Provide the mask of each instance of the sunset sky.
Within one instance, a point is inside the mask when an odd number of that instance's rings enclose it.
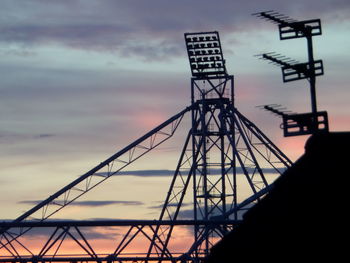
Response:
[[[283,84],[280,68],[257,59],[254,55],[274,51],[306,63],[306,39],[279,41],[278,26],[250,15],[258,11],[275,10],[298,20],[321,18],[323,35],[314,37],[314,56],[324,62],[325,75],[317,78],[318,109],[328,111],[331,131],[350,131],[349,99],[350,27],[350,2],[346,0],[296,0],[292,1],[270,0],[265,1],[155,0],[146,1],[124,0],[65,0],[55,1],[33,0],[0,0],[0,187],[0,219],[13,219],[73,180],[190,104],[190,70],[183,36],[184,32],[219,31],[228,72],[235,76],[236,107],[260,128],[294,161],[304,152],[303,146],[308,136],[283,138],[279,118],[256,107],[263,104],[280,103],[292,112],[310,112],[310,97],[307,80]],[[111,179],[58,217],[73,219],[114,218],[157,218],[160,205],[166,194],[171,177],[168,171],[175,168],[185,134],[191,127],[187,117],[171,141],[133,165],[128,169],[145,171],[131,176],[126,175]],[[152,170],[162,170],[161,174],[152,174]]]

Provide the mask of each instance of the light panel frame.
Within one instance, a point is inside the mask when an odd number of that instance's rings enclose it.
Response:
[[[186,46],[191,69],[192,76],[197,77],[202,77],[202,78],[214,76],[227,75],[226,70],[225,63],[221,46],[219,34],[216,30],[211,32],[186,33],[184,34],[185,38]]]

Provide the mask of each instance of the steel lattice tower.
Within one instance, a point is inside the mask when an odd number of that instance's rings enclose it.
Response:
[[[190,131],[190,138],[192,142],[188,142],[183,149],[192,150],[192,164],[189,168],[193,189],[193,201],[194,220],[211,221],[212,225],[198,225],[194,226],[195,243],[190,251],[196,256],[208,253],[210,248],[216,240],[215,237],[223,237],[233,226],[230,220],[239,221],[243,212],[253,201],[258,200],[269,188],[269,184],[264,174],[267,168],[274,169],[279,173],[291,165],[289,159],[251,122],[240,113],[234,106],[234,79],[232,75],[227,74],[219,34],[216,32],[185,33],[185,40],[192,73],[191,86],[191,107],[192,127]],[[244,173],[246,185],[250,190],[250,197],[245,204],[238,198],[241,193],[237,183],[237,173]],[[215,220],[227,221],[227,224],[215,224]]]
[[[192,72],[191,87],[191,105],[129,145],[31,209],[13,221],[0,223],[0,262],[56,262],[60,261],[79,262],[152,262],[200,262],[208,253],[212,245],[240,222],[243,213],[264,196],[274,186],[267,174],[272,173],[280,174],[293,163],[278,149],[258,127],[239,112],[234,104],[234,79],[232,75],[227,74],[218,32],[185,33],[186,44]],[[149,152],[172,137],[179,126],[184,114],[191,112],[191,127],[187,135],[158,220],[60,221],[47,221],[47,219],[74,201]],[[115,249],[107,254],[99,254],[84,234],[83,227],[122,226],[128,228],[124,236],[116,245]],[[170,246],[175,226],[188,226],[193,228],[194,241],[187,250],[177,254],[171,251]],[[53,228],[52,233],[39,251],[34,252],[27,248],[20,238],[32,229],[40,227]],[[59,248],[67,236],[78,243],[85,254],[73,255],[60,254]],[[145,251],[136,254],[124,253],[132,242],[142,237],[149,242]],[[192,219],[181,218],[185,197],[189,194],[193,202],[193,212]]]

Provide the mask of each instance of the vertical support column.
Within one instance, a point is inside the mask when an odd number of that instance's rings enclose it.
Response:
[[[221,186],[222,190],[220,198],[221,200],[223,213],[226,214],[226,175],[225,177],[226,171],[226,161],[225,152],[223,151],[220,152],[221,166],[221,173],[222,177],[221,182]],[[224,126],[222,125],[226,125],[223,119],[224,118],[220,118],[220,145],[221,149],[225,149],[225,140],[226,136],[224,136],[222,127]],[[222,114],[222,112],[218,113],[221,114]],[[227,219],[227,217],[224,218]]]
[[[193,167],[193,180],[193,206],[194,220],[196,221],[198,220],[197,207],[197,174],[197,169],[198,167],[196,154],[197,146],[195,134],[197,132],[196,117],[198,110],[196,107],[192,107],[191,114],[192,125],[191,129],[192,133],[191,138],[192,136],[192,155],[193,161],[192,159]],[[195,79],[191,77],[191,105],[195,105]],[[194,239],[195,241],[199,239],[199,226],[195,224],[194,229]],[[194,251],[195,257],[195,258],[199,258],[199,255],[197,247]]]
[[[236,145],[231,145],[232,149],[231,150],[232,157],[233,156],[231,165],[232,167],[232,178],[233,184],[232,188],[233,200],[233,207],[235,210],[234,215],[233,213],[234,220],[238,220],[238,209],[236,209],[238,205],[237,196],[237,172],[236,165],[237,167],[236,157],[237,159],[235,152]],[[235,108],[235,103],[234,98],[235,100],[234,85],[234,76],[231,76],[231,87],[230,85],[231,91],[231,96],[232,108]],[[231,125],[228,130],[230,131],[233,141],[234,142],[236,142],[236,138],[235,131],[236,129],[234,121]]]
[[[193,78],[191,84],[192,104],[196,104],[192,112],[192,129],[193,151],[192,156],[200,156],[196,160],[192,160],[196,168],[193,178],[194,220],[211,220],[216,216],[223,216],[224,219],[230,219],[227,215],[228,205],[231,207],[237,205],[237,200],[235,200],[236,190],[232,188],[236,186],[236,173],[234,147],[227,138],[228,133],[234,132],[234,126],[226,129],[227,122],[223,116],[227,110],[224,109],[233,107],[233,76],[228,75],[208,78]],[[225,227],[218,227],[214,228],[210,225],[204,226],[194,226],[194,234],[195,240],[203,240],[195,253],[200,256],[203,255],[198,253],[208,254],[214,240],[212,236],[219,237],[225,234],[229,230]]]
[[[208,188],[208,159],[209,155],[207,147],[208,135],[208,128],[209,122],[208,124],[206,118],[207,110],[206,92],[204,89],[201,94],[202,98],[201,103],[200,120],[201,118],[201,129],[199,137],[199,141],[202,142],[202,148],[198,150],[202,152],[201,156],[202,160],[201,175],[202,187],[201,191],[202,191],[201,197],[204,203],[204,214],[203,219],[207,221],[209,218],[209,205],[210,191]],[[204,252],[206,255],[209,254],[210,245],[208,237],[205,241]],[[208,226],[204,226],[204,232],[205,236],[209,237],[209,231]]]
[[[311,32],[311,28],[308,28],[308,34],[306,35],[308,52],[308,62],[310,66],[309,70],[310,74],[309,73],[310,91],[311,100],[312,120],[312,124],[311,122],[313,132],[316,132],[318,129],[318,116],[317,111],[316,90],[316,79],[314,59],[313,52],[312,36]]]
[[[317,113],[316,91],[316,81],[314,60],[313,51],[312,37],[311,33],[311,29],[309,29],[309,34],[307,34],[306,39],[307,39],[308,57],[308,62],[310,66],[310,70],[309,68],[310,74],[309,79],[310,83],[311,103],[312,109],[312,113],[313,113],[315,117]]]

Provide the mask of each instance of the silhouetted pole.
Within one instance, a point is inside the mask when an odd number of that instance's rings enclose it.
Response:
[[[312,39],[311,28],[308,28],[308,33],[306,37],[307,41],[308,51],[308,58],[310,67],[309,72],[310,70],[310,75],[309,79],[310,83],[310,90],[311,100],[312,112],[316,118],[317,109],[316,94],[316,82],[315,69],[315,65],[313,53],[313,48]]]

